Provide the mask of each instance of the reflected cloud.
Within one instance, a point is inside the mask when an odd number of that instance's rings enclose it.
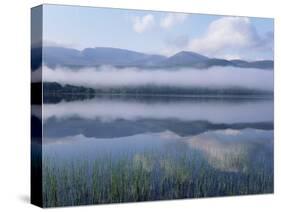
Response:
[[[181,137],[174,133],[169,131],[164,131],[157,133],[147,133],[119,138],[89,138],[81,134],[72,136],[67,136],[59,138],[45,138],[43,148],[44,152],[60,155],[60,157],[72,157],[95,158],[104,154],[109,154],[114,157],[118,157],[123,155],[132,156],[133,163],[135,167],[141,166],[149,173],[153,167],[160,166],[168,174],[173,173],[174,169],[178,164],[171,163],[171,158],[179,154],[184,153],[191,157],[195,155],[197,159],[204,160],[213,168],[222,172],[247,173],[256,162],[261,161],[266,161],[270,164],[273,159],[273,130],[259,130],[253,129],[233,130],[227,129],[225,130],[218,130],[205,132],[197,135],[191,136]],[[163,156],[158,160],[149,154],[143,154],[151,151]],[[231,133],[228,132],[235,132],[235,134]]]
[[[210,165],[216,169],[227,172],[247,172],[251,163],[255,162],[255,158],[250,155],[255,154],[257,155],[255,157],[261,157],[266,156],[257,154],[258,152],[259,148],[264,150],[271,151],[273,150],[273,135],[272,131],[256,130],[251,129],[239,130],[234,130],[228,129],[224,130],[220,130],[211,132],[206,132],[199,135],[194,136],[183,139],[184,142],[193,149],[200,151],[204,156]]]
[[[185,121],[203,120],[215,123],[258,122],[273,121],[273,100],[249,101],[233,104],[233,102],[221,101],[207,102],[197,101],[161,102],[150,102],[131,100],[133,101],[127,101],[108,99],[102,99],[96,98],[92,100],[68,102],[63,102],[56,104],[48,104],[44,105],[43,119],[45,121],[51,118],[62,119],[75,118],[88,119],[98,119],[104,122],[109,122],[121,119],[128,120],[155,119],[161,120],[174,119]]]
[[[224,135],[233,136],[237,136],[241,134],[240,130],[228,129],[224,130],[221,130],[216,132]]]

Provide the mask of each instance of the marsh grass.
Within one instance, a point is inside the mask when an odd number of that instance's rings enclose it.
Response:
[[[226,171],[218,170],[211,166],[206,160],[202,160],[197,154],[189,154],[185,153],[176,155],[145,151],[140,153],[130,154],[125,154],[117,158],[113,158],[110,154],[102,156],[92,161],[68,161],[62,164],[51,158],[44,158],[43,169],[43,203],[44,207],[111,203],[174,199],[187,198],[253,194],[273,192],[273,172],[272,167],[267,166],[265,159],[259,159],[257,168],[244,168],[239,171]],[[236,161],[226,162],[231,164],[240,163],[236,157]],[[224,160],[234,160],[232,157]]]

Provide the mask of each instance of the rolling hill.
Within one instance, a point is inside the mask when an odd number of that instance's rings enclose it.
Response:
[[[186,51],[182,51],[170,57],[166,57],[161,55],[151,54],[147,54],[123,49],[102,47],[92,48],[87,48],[81,51],[75,49],[60,47],[44,47],[43,50],[38,48],[32,48],[31,52],[32,58],[32,63],[37,65],[32,65],[32,69],[38,68],[38,63],[39,65],[42,57],[43,59],[43,63],[49,67],[64,66],[72,68],[76,68],[96,66],[109,65],[122,68],[127,67],[150,68],[163,68],[186,67],[204,69],[216,66],[228,66],[244,68],[252,68],[272,70],[274,65],[274,61],[270,60],[251,61],[239,60],[228,60],[220,58],[210,58],[194,52]],[[43,56],[41,55],[41,51],[43,52]]]

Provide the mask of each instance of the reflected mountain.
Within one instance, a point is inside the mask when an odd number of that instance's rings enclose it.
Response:
[[[121,119],[107,122],[99,119],[93,119],[95,120],[88,119],[88,120],[77,118],[71,118],[59,120],[51,118],[44,123],[46,129],[44,132],[45,136],[50,137],[60,137],[71,136],[81,134],[86,137],[105,138],[110,138],[125,137],[139,134],[150,133],[157,133],[165,131],[171,131],[179,136],[184,137],[193,135],[197,135],[205,132],[214,130],[233,129],[243,129],[250,128],[254,129],[273,130],[273,122],[240,123],[229,124],[221,123],[213,123],[206,121],[182,121],[174,119],[159,120],[155,119],[127,120]]]
[[[222,99],[218,98],[164,98],[158,97],[152,98],[141,97],[137,98],[131,97],[126,97],[100,96],[90,100],[63,102],[55,104],[48,104],[44,105],[43,121],[44,127],[44,136],[53,138],[57,137],[72,136],[81,134],[86,137],[105,138],[113,138],[124,137],[147,133],[158,133],[166,131],[170,131],[182,137],[200,134],[209,131],[231,129],[236,129],[240,130],[249,128],[254,129],[273,130],[273,115],[272,113],[273,105],[272,99],[252,98],[248,99],[242,98],[241,99],[227,98]]]

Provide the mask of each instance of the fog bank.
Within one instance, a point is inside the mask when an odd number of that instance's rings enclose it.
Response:
[[[75,70],[63,67],[59,67],[52,69],[46,66],[43,66],[43,78],[44,82],[57,82],[61,84],[68,84],[80,86],[85,86],[95,88],[111,87],[138,86],[165,86],[185,88],[186,87],[215,88],[226,88],[237,87],[273,91],[273,71],[259,69],[226,67],[215,67],[204,70],[188,68],[166,69],[151,69],[129,68],[118,68],[109,66],[85,68]]]

